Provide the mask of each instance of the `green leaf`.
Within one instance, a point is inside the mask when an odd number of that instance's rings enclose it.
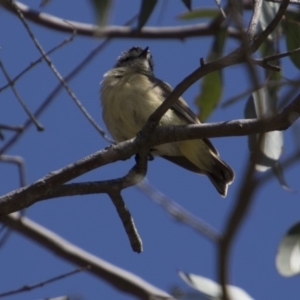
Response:
[[[299,222],[292,226],[280,242],[278,252],[276,258],[276,266],[279,273],[283,276],[292,276],[296,275],[300,273],[300,222]]]
[[[222,299],[222,292],[221,285],[210,279],[202,276],[189,273],[185,273],[181,271],[179,271],[179,276],[189,285],[200,292],[205,295],[210,299]],[[231,300],[254,300],[247,292],[240,288],[236,286],[231,285],[227,285],[227,287],[230,297]]]
[[[222,94],[222,75],[220,71],[215,71],[205,76],[202,82],[201,92],[200,94],[195,100],[196,105],[200,108],[200,112],[199,119],[202,121],[206,120],[208,117],[212,112],[219,102]]]
[[[191,12],[192,8],[192,1],[190,0],[182,0],[183,3]]]
[[[146,23],[154,9],[157,3],[157,0],[142,0],[138,20],[138,29],[141,29]]]
[[[196,105],[200,108],[200,113],[199,118],[202,122],[207,119],[219,102],[221,98],[223,89],[222,87],[223,83],[222,76],[222,71],[216,71],[211,73],[210,73],[203,78],[202,83],[201,90],[200,94],[196,97],[195,101]],[[212,60],[216,59],[222,55],[223,50],[225,42],[227,35],[225,27],[224,29],[220,30],[216,36],[209,55],[208,60]]]
[[[288,12],[290,13],[286,13],[286,18],[283,24],[284,31],[286,39],[286,44],[288,51],[291,51],[296,49],[300,47],[300,26],[299,19],[300,15],[299,11],[298,14]],[[296,52],[296,54],[289,56],[295,66],[299,69],[300,69],[300,54]]]
[[[99,26],[102,26],[106,25],[108,18],[109,10],[111,5],[111,1],[109,0],[91,0],[94,6],[97,18],[97,24],[98,22]]]
[[[262,30],[265,30],[266,28],[274,18],[277,13],[280,6],[280,4],[278,3],[263,1],[262,4],[260,18],[260,23]],[[269,40],[275,40],[279,38],[281,33],[281,27],[279,24],[276,28],[268,37]]]
[[[202,9],[197,9],[183,13],[177,16],[178,19],[185,20],[190,20],[204,18],[214,18],[219,14],[219,10],[218,9],[208,8],[200,8]]]

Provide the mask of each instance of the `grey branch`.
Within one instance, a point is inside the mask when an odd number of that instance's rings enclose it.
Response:
[[[28,285],[23,286],[17,289],[11,290],[0,294],[0,298],[6,297],[12,295],[18,294],[30,291],[37,288],[42,287],[50,283],[61,280],[65,278],[81,272],[86,269],[90,267],[89,266],[85,266],[87,267],[77,268],[74,270],[64,274],[56,276],[52,278],[39,282],[34,284]]]
[[[17,5],[14,0],[9,0],[10,3],[28,33],[34,44],[43,57],[43,58],[46,62],[57,78],[78,107],[88,120],[95,128],[97,130],[100,132],[100,133],[104,131],[99,126],[93,119],[72,90],[69,86],[66,81],[59,72],[47,54],[44,50],[42,46],[33,33],[26,20],[22,12]],[[73,31],[74,34],[74,28],[71,27]]]
[[[97,152],[63,168],[47,175],[36,182],[26,187],[11,192],[1,197],[0,198],[0,215],[8,214],[27,207],[41,200],[61,196],[97,193],[109,193],[113,191],[115,184],[122,184],[124,188],[130,186],[127,183],[111,180],[95,183],[87,183],[67,185],[63,184],[88,172],[94,169],[116,161],[129,159],[133,155],[140,152],[140,149],[144,149],[146,140],[148,148],[157,145],[177,141],[201,138],[229,136],[241,136],[279,130],[284,130],[290,127],[300,116],[300,93],[283,111],[272,117],[265,119],[251,119],[205,124],[181,126],[160,127],[156,129],[146,137],[140,135],[136,138],[118,144]]]
[[[133,295],[139,299],[149,300],[152,297],[157,297],[157,299],[173,299],[173,297],[165,292],[157,288],[136,275],[109,263],[89,253],[74,245],[47,229],[25,217],[19,218],[19,214],[13,214],[8,216],[2,216],[0,221],[23,235],[54,253],[56,255],[78,266],[85,267],[89,265],[90,267],[87,271],[99,278],[103,279],[114,287],[123,292]]]
[[[163,194],[158,190],[149,184],[147,180],[145,180],[138,184],[138,188],[144,193],[149,196],[152,200],[162,206],[175,220],[184,224],[195,230],[197,232],[209,239],[210,241],[217,242],[221,239],[221,235],[213,228],[208,224],[191,213],[186,210],[177,203]]]
[[[215,34],[216,28],[208,24],[202,24],[185,26],[163,27],[158,28],[156,27],[145,27],[141,30],[136,30],[128,26],[108,26],[103,29],[95,25],[62,19],[55,16],[32,9],[24,4],[20,2],[15,1],[15,3],[26,19],[27,19],[40,25],[62,32],[72,32],[75,30],[78,35],[102,38],[104,37],[111,38],[134,38],[157,39],[184,39],[189,37],[210,36]],[[235,28],[228,28],[228,35],[234,38],[240,38],[240,34]],[[2,1],[2,6],[11,12],[16,13],[12,6],[6,1]]]

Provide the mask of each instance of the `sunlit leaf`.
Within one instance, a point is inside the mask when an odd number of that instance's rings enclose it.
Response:
[[[190,274],[179,271],[179,276],[189,285],[203,294],[209,297],[214,300],[220,300],[224,297],[222,297],[222,292],[220,284],[217,283],[212,280],[205,277],[189,273]],[[253,298],[246,292],[242,289],[236,286],[231,285],[227,285],[229,295],[231,300],[253,300]]]
[[[274,18],[277,13],[280,6],[280,5],[281,4],[272,2],[266,1],[262,1],[262,4],[260,16],[260,23],[262,30],[265,30],[266,28],[271,22]],[[278,39],[281,33],[281,29],[280,25],[277,25],[276,29],[268,36],[268,39],[275,40],[273,39]]]
[[[298,10],[298,13],[293,12],[293,13],[289,12],[285,14],[286,18],[283,24],[284,31],[286,39],[286,43],[288,51],[291,51],[300,48],[300,14]],[[297,68],[300,69],[300,53],[296,53],[296,54],[289,56],[292,61]]]
[[[279,161],[277,161],[272,168],[273,172],[278,180],[282,187],[283,188],[288,191],[293,193],[297,192],[295,190],[289,187],[285,179],[284,175],[283,170]]]
[[[219,10],[210,8],[202,8],[198,9],[194,9],[193,11],[189,11],[181,14],[176,18],[183,20],[190,20],[204,18],[212,18],[216,17],[219,13]]]
[[[108,18],[111,2],[110,0],[91,0],[94,6],[97,18],[97,21],[100,26],[102,26],[106,25]]]
[[[262,172],[263,172],[274,166],[280,157],[283,149],[283,133],[280,131],[274,131],[265,133],[260,145],[259,159],[256,165],[256,170]],[[269,96],[266,88],[262,88],[252,94],[252,95],[248,100],[245,109],[245,118],[263,118],[269,116],[273,114],[275,110],[274,106],[275,104]],[[255,146],[256,148],[257,135],[251,135],[248,140],[249,144],[250,151],[256,151]]]
[[[283,276],[291,276],[296,275],[300,273],[300,222],[292,227],[283,238],[280,243],[278,251],[276,258],[276,266],[279,273]]]
[[[154,9],[157,3],[157,0],[142,0],[138,20],[138,29],[140,29],[145,25]]]
[[[192,8],[192,0],[182,0],[183,3],[191,12]]]
[[[204,77],[202,81],[201,90],[200,94],[196,97],[195,101],[196,105],[200,108],[200,112],[199,119],[202,121],[206,120],[220,101],[222,94],[223,88],[222,71],[216,71],[211,73],[210,73]],[[224,29],[219,31],[214,40],[211,51],[208,58],[209,61],[219,58],[222,54],[225,42],[227,35],[225,27]]]

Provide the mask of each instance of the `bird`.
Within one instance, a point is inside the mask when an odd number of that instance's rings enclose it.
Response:
[[[154,62],[149,47],[144,48],[135,46],[121,53],[112,69],[105,73],[101,82],[100,94],[102,109],[102,117],[109,132],[116,142],[122,142],[132,138],[136,137],[146,123],[150,115],[156,110],[172,91],[172,87],[167,83],[154,76]],[[182,141],[168,143],[156,146],[151,151],[151,155],[157,155],[190,171],[207,176],[222,197],[226,197],[228,187],[234,180],[235,174],[232,168],[225,162],[220,157],[218,152],[208,138]],[[180,97],[175,102],[167,111],[161,119],[158,126],[172,126],[177,125],[200,124],[200,120],[196,116],[182,97]]]

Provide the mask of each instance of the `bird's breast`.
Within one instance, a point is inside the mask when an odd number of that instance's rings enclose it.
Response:
[[[107,127],[114,139],[115,139],[119,142],[135,137],[137,133],[141,130],[149,117],[161,103],[160,96],[156,94],[152,84],[148,81],[146,76],[126,75],[121,77],[113,76],[106,76],[101,85],[101,97],[103,109],[103,118]]]

